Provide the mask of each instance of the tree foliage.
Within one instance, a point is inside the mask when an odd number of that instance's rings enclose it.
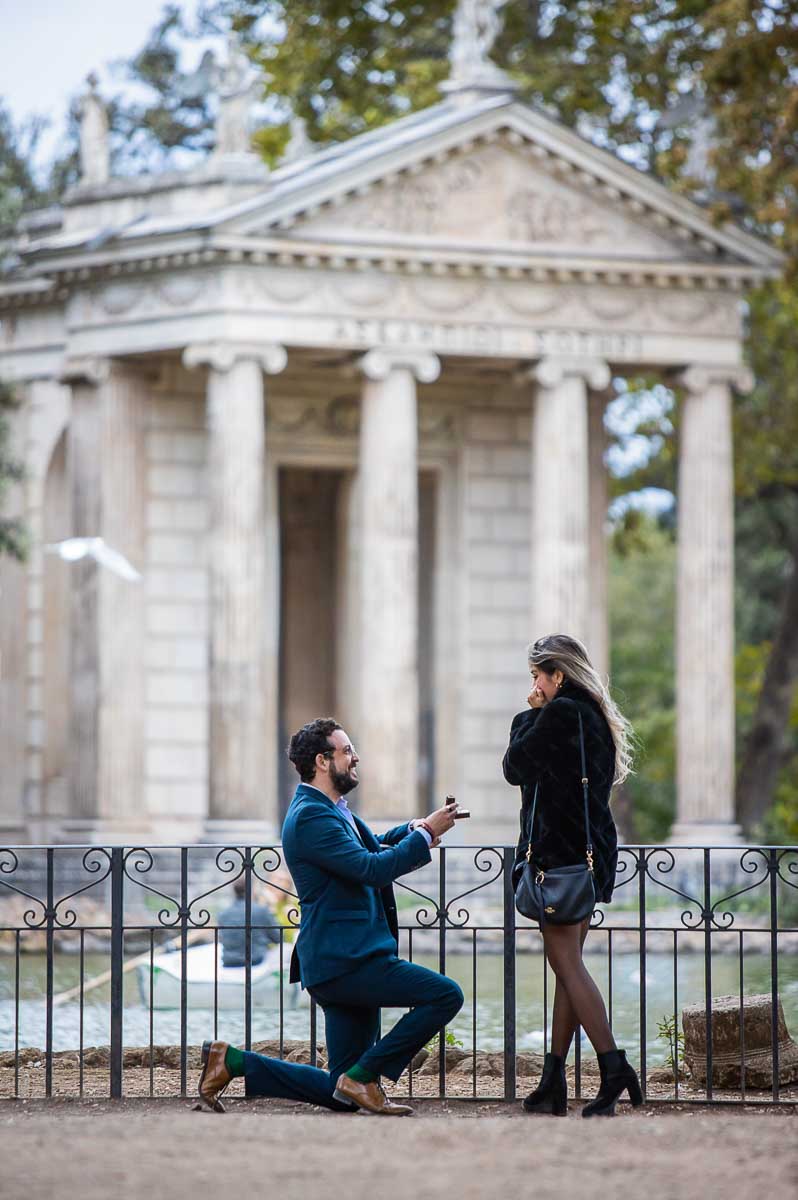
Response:
[[[26,209],[40,206],[47,198],[35,179],[32,166],[33,156],[44,126],[43,119],[34,119],[17,128],[8,109],[0,98],[0,233],[11,231],[15,222]]]
[[[208,57],[204,57],[198,67],[190,68],[184,62],[184,50],[187,43],[203,34],[206,27],[202,20],[194,27],[188,23],[177,4],[170,3],[164,7],[161,17],[152,30],[145,44],[130,61],[117,64],[116,72],[126,85],[134,85],[132,93],[123,91],[113,98],[109,111],[109,120],[117,161],[129,169],[153,169],[167,161],[171,152],[178,150],[205,154],[213,148],[214,97],[207,78]]]
[[[610,557],[609,600],[611,631],[611,674],[614,696],[634,726],[638,742],[634,772],[624,784],[623,794],[616,798],[616,807],[620,807],[621,824],[628,841],[661,842],[667,835],[675,813],[675,693],[674,677],[675,545],[671,531],[637,509],[631,524],[613,539]]]
[[[0,382],[0,556],[10,556],[21,560],[25,558],[27,551],[27,536],[25,526],[20,518],[3,515],[8,494],[13,486],[22,482],[24,478],[24,467],[12,452],[12,435],[11,418],[13,411],[17,408],[18,402],[10,385]]]

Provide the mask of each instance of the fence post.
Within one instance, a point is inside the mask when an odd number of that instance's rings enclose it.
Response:
[[[110,1038],[110,1098],[119,1100],[122,1096],[123,1052],[123,994],[124,978],[123,974],[124,958],[124,897],[123,893],[124,861],[122,847],[112,847],[111,852],[111,1005]]]
[[[646,877],[648,858],[645,847],[640,847],[638,857],[639,866],[638,873],[638,921],[639,943],[639,1027],[640,1049],[640,1079],[643,1096],[647,1097],[647,993],[646,984],[647,962],[647,918]]]
[[[439,940],[438,967],[440,975],[445,975],[446,967],[446,847],[441,847],[439,851],[439,889],[438,908]],[[439,1033],[439,1045],[438,1049],[439,1065],[439,1094],[441,1098],[445,1097],[447,1080],[446,1071],[446,1030],[444,1026]]]
[[[46,1020],[45,1043],[45,1094],[49,1099],[52,1095],[53,1049],[53,1003],[54,981],[54,925],[55,915],[54,892],[54,848],[50,847],[46,850],[47,892],[46,923],[46,995],[45,1000]]]
[[[512,873],[515,851],[513,847],[505,846],[503,852],[504,914],[503,927],[503,1004],[505,1100],[515,1100],[516,1096],[516,946],[514,894],[512,884]]]
[[[780,1093],[780,1075],[778,1029],[779,1004],[778,989],[778,861],[776,849],[770,848],[768,858],[770,911],[770,954],[771,976],[771,1037],[772,1059],[772,1101],[778,1104]],[[741,1075],[745,1075],[745,1063],[741,1068]]]

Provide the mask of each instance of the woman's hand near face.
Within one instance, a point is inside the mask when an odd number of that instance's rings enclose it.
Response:
[[[535,685],[527,697],[527,701],[530,707],[534,709],[541,708],[547,703],[546,698],[541,690],[540,691]]]

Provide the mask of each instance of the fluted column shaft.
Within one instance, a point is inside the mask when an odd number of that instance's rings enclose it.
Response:
[[[418,443],[416,381],[433,382],[440,370],[437,358],[432,354],[397,354],[375,350],[365,355],[360,364],[365,376],[361,418],[359,476],[361,540],[360,574],[361,616],[360,750],[363,801],[369,817],[411,815],[416,811],[417,791],[415,778],[401,779],[402,795],[397,795],[396,760],[416,764],[418,751]]]
[[[266,518],[265,432],[263,372],[281,371],[287,359],[283,348],[219,344],[189,347],[183,357],[188,366],[208,364],[207,417],[209,444],[210,527],[209,540],[210,584],[210,712],[209,818],[222,822],[263,819],[275,815],[269,809],[276,801],[276,780],[270,734],[275,725],[276,661],[269,668],[268,639],[268,598],[275,590],[267,585],[267,550],[270,535]]]
[[[677,622],[676,654],[677,768],[678,788],[676,838],[690,841],[691,828],[698,842],[739,832],[734,824],[735,694],[734,685],[734,555],[731,384],[746,384],[744,373],[693,367],[682,376],[686,392],[681,411],[678,492]]]
[[[540,362],[531,374],[537,385],[532,429],[531,500],[531,632],[533,639],[550,633],[566,633],[588,643],[590,634],[589,603],[590,536],[589,506],[590,498],[588,387],[605,388],[609,382],[609,370],[604,362],[548,358]]]
[[[142,822],[144,811],[144,589],[141,582],[126,580],[88,556],[71,564],[70,715],[70,773],[71,817],[79,822],[111,821],[132,829]],[[144,438],[145,380],[106,360],[82,360],[69,362],[62,377],[72,388],[67,457],[73,537],[100,537],[142,571],[145,549],[144,492],[146,473]]]

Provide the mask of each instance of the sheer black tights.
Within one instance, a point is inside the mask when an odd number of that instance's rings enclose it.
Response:
[[[583,963],[582,949],[591,922],[587,919],[579,925],[557,926],[548,925],[544,927],[543,936],[546,957],[556,979],[553,1013],[551,1047],[552,1053],[566,1057],[577,1025],[581,1025],[598,1054],[616,1048],[601,993]]]

